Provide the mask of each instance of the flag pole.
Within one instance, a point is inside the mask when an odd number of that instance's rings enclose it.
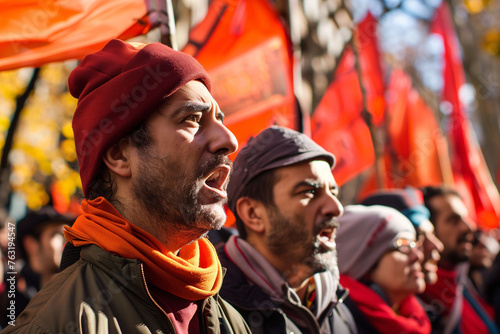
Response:
[[[356,34],[353,33],[353,35],[349,42],[351,46],[354,56],[355,62],[355,66],[357,74],[362,97],[362,110],[361,114],[363,118],[369,129],[370,134],[372,139],[372,144],[374,149],[375,157],[375,169],[377,182],[379,190],[387,187],[386,181],[383,175],[385,175],[385,168],[383,158],[383,147],[380,143],[379,136],[378,136],[374,125],[372,119],[372,114],[368,111],[367,102],[366,91],[365,86],[363,82],[362,72],[358,50],[356,44]]]
[[[308,135],[311,135],[310,122],[310,107],[304,101],[302,85],[302,68],[301,64],[302,52],[301,46],[300,9],[300,0],[277,0],[276,4],[278,11],[285,19],[288,25],[290,41],[292,49],[292,82],[293,92],[298,108],[297,114],[300,118],[296,124],[298,130]]]
[[[178,46],[176,38],[176,29],[174,13],[173,7],[172,0],[166,0],[166,11],[167,17],[166,22],[162,22],[160,27],[161,35],[161,42],[166,45],[170,46],[173,50],[178,50]]]

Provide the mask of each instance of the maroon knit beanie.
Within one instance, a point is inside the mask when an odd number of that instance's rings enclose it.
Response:
[[[79,100],[73,119],[73,128],[83,190],[86,195],[89,185],[103,167],[102,158],[106,150],[137,127],[171,95],[191,80],[200,80],[210,92],[211,86],[210,78],[198,61],[186,54],[176,51],[161,43],[143,44],[132,44],[117,40],[112,40],[101,50],[85,57],[69,76],[68,84],[70,93]]]

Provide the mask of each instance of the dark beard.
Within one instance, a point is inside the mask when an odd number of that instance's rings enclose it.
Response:
[[[132,186],[132,192],[141,207],[144,214],[154,229],[189,231],[198,236],[212,229],[220,229],[225,222],[226,216],[222,217],[208,208],[202,207],[198,201],[198,194],[203,185],[203,179],[207,174],[222,163],[231,164],[229,158],[223,154],[215,155],[211,159],[196,167],[195,171],[182,169],[178,163],[171,160],[167,157],[156,157],[147,148],[140,150],[141,159],[139,168],[140,172]],[[217,196],[216,200],[223,200]]]
[[[339,277],[339,272],[337,264],[337,251],[324,251],[317,240],[307,242],[304,238],[304,231],[300,230],[300,226],[305,226],[302,221],[301,217],[295,216],[292,222],[282,215],[277,208],[267,209],[272,223],[272,229],[268,235],[267,246],[270,251],[285,258],[296,259],[302,259],[302,265],[309,269],[311,276],[317,273],[327,271],[331,272],[336,281]],[[336,219],[327,219],[320,224],[315,228],[314,235],[316,235],[323,229],[327,227],[338,227],[338,223]],[[290,272],[301,270],[300,268],[290,268]]]

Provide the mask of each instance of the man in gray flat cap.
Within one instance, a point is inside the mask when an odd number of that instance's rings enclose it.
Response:
[[[336,158],[304,134],[282,127],[272,126],[253,138],[239,153],[234,162],[234,171],[228,187],[228,204],[236,219],[239,236],[231,236],[225,245],[219,247],[218,252],[221,264],[228,269],[220,294],[241,313],[254,333],[357,333],[352,316],[342,302],[348,293],[339,287],[336,256],[335,232],[338,225],[336,218],[343,213],[343,208],[337,197],[339,189],[331,171]]]

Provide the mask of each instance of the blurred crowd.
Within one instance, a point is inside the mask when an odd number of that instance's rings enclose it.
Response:
[[[430,334],[500,334],[500,262],[498,229],[482,230],[472,218],[459,191],[447,186],[379,190],[349,206],[339,200],[340,189],[335,178],[336,157],[304,134],[278,125],[269,126],[248,141],[231,162],[229,155],[238,151],[238,141],[223,122],[224,115],[212,95],[209,75],[194,58],[159,43],[143,44],[112,40],[101,50],[86,57],[69,76],[69,91],[80,100],[72,120],[84,196],[79,217],[67,217],[49,206],[30,213],[18,221],[2,220],[1,238],[0,301],[2,333],[185,333],[230,334],[245,333]],[[228,208],[235,217],[234,227],[225,226]]]
[[[2,283],[0,287],[0,306],[2,310],[8,310],[11,299],[15,301],[14,315],[7,312],[0,320],[0,326],[6,327],[10,321],[19,315],[33,297],[53,276],[59,272],[63,250],[65,242],[63,234],[63,226],[71,226],[76,217],[58,213],[52,206],[47,206],[38,210],[29,212],[15,224],[15,229],[10,227],[6,220],[2,222],[0,233],[1,263],[0,263]],[[14,246],[14,250],[9,253],[9,240]],[[11,282],[15,282],[15,288],[11,287]],[[8,296],[14,292],[14,296]]]
[[[352,314],[359,333],[379,333],[387,329],[394,330],[395,315],[404,316],[407,323],[400,323],[402,329],[409,333],[418,332],[455,333],[453,328],[462,326],[469,327],[464,333],[480,328],[493,333],[497,333],[487,327],[500,326],[500,243],[498,230],[484,230],[468,217],[467,210],[458,192],[449,187],[428,187],[421,189],[409,187],[403,189],[386,189],[374,192],[356,205],[347,205],[339,219],[339,225],[336,235],[340,284],[350,292],[346,304]],[[16,259],[9,263],[7,259],[8,231],[4,221],[1,233],[2,281],[0,303],[2,309],[8,310],[9,272],[15,272],[15,299],[16,303],[15,316],[19,315],[34,295],[59,271],[64,244],[63,227],[73,225],[75,217],[65,215],[48,206],[36,211],[30,212],[16,224]],[[226,228],[208,233],[209,238],[216,247],[224,249],[227,241],[239,235],[237,228]],[[6,327],[11,319],[7,314],[1,318],[1,326]],[[9,268],[11,262],[15,262],[15,269]],[[413,332],[412,325],[420,330]],[[228,293],[223,286],[222,294]],[[233,298],[227,294],[228,301]]]

